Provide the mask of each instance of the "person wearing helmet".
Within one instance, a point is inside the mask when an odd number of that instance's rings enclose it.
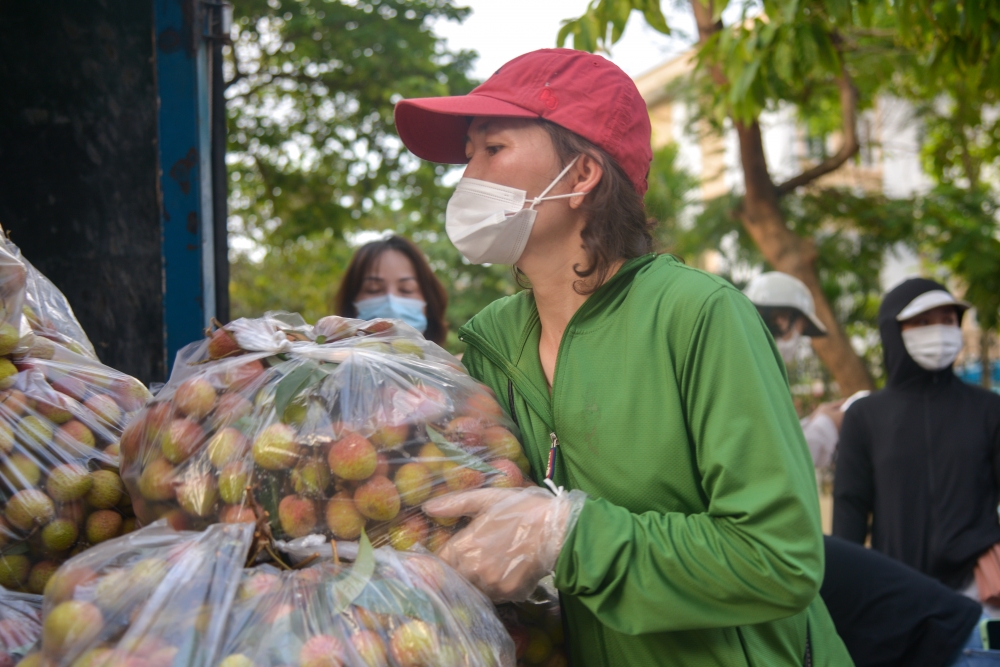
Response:
[[[467,166],[445,211],[445,230],[469,262],[512,264],[530,289],[492,303],[459,330],[469,372],[493,390],[519,426],[534,481],[552,488],[484,489],[431,499],[423,507],[430,516],[472,519],[438,553],[495,600],[524,599],[548,572],[560,592],[572,665],[595,666],[851,665],[850,659],[817,592],[823,571],[823,549],[814,475],[778,354],[751,302],[726,281],[655,253],[642,201],[652,156],[647,106],[630,78],[602,56],[566,49],[544,49],[515,58],[467,96],[399,101],[394,118],[401,140],[418,158]]]
[[[980,556],[1000,541],[997,513],[1000,488],[1000,396],[960,381],[951,368],[962,346],[961,319],[968,306],[951,295],[945,287],[930,279],[908,279],[885,295],[878,317],[887,380],[885,388],[856,402],[844,415],[834,482],[833,534],[861,545],[870,537],[872,548],[905,563],[953,588],[975,594],[974,569]]]
[[[804,283],[791,275],[775,271],[761,274],[749,282],[744,292],[757,308],[786,364],[794,362],[803,336],[811,338],[827,336],[826,328],[816,315],[812,296]],[[814,412],[801,420],[804,435],[816,468],[830,468],[834,459],[845,407],[870,392],[863,390],[846,399],[821,403]]]

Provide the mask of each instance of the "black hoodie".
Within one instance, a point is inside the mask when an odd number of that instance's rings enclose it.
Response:
[[[835,473],[833,535],[862,544],[869,533],[868,519],[871,514],[871,547],[957,589],[969,585],[977,558],[1000,538],[998,515],[1000,481],[1000,396],[960,381],[950,367],[933,373],[922,368],[906,352],[896,316],[918,295],[945,287],[926,279],[910,279],[887,293],[879,310],[879,321],[887,379],[886,388],[856,402],[846,413],[841,432]]]

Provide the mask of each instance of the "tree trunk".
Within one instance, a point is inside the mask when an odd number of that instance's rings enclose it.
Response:
[[[874,388],[866,368],[836,319],[823,291],[815,267],[816,251],[812,241],[800,237],[789,230],[778,205],[778,196],[768,173],[759,125],[755,122],[748,125],[734,123],[739,139],[746,190],[740,214],[741,222],[768,262],[777,270],[795,276],[808,286],[813,298],[817,316],[827,328],[828,336],[812,339],[814,350],[837,382],[842,396],[848,396],[859,390]]]

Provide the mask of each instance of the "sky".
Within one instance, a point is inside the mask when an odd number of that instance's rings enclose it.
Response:
[[[461,24],[443,20],[433,25],[435,33],[446,38],[449,49],[469,49],[477,51],[480,56],[473,71],[476,78],[485,79],[503,64],[518,55],[537,49],[554,47],[561,20],[578,16],[586,10],[588,0],[458,0],[457,4],[470,7],[473,13]],[[678,27],[677,35],[665,36],[648,27],[639,13],[634,12],[622,38],[612,49],[611,59],[628,74],[634,77],[666,61],[687,49],[694,32],[694,25],[690,10],[669,10],[670,2],[662,2],[671,27]]]

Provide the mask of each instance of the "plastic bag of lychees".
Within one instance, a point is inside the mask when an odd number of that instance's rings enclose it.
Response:
[[[41,621],[42,595],[22,593],[0,589],[0,667],[14,667],[35,645],[41,635]]]
[[[20,665],[50,667],[132,665],[167,667],[175,665],[212,667],[217,664],[217,655],[255,530],[251,524],[213,526],[203,532],[177,532],[164,522],[160,522],[104,543],[77,556],[60,567],[45,588],[40,645]]]
[[[497,611],[499,616],[514,642],[518,665],[542,665],[546,667],[568,667],[569,663],[565,645],[559,595],[550,577],[546,577],[527,601],[497,605]]]
[[[386,320],[363,321],[329,317],[310,327],[296,315],[272,312],[263,318],[238,320],[179,353],[170,380],[128,429],[122,440],[122,475],[132,495],[137,517],[144,523],[166,516],[175,527],[194,528],[214,522],[253,520],[252,506],[268,512],[274,538],[291,539],[317,533],[339,540],[355,540],[364,528],[376,546],[389,543],[401,550],[420,543],[435,551],[456,529],[454,522],[424,516],[420,504],[437,494],[486,486],[521,486],[528,465],[517,439],[517,431],[488,388],[471,378],[455,358],[401,322]]]
[[[301,570],[281,571],[270,565],[246,570],[233,610],[219,665],[223,667],[276,667],[282,665],[357,667],[497,667],[514,665],[514,645],[487,598],[442,561],[427,553],[399,552],[387,546],[374,551],[365,537],[352,552],[353,564],[324,561]]]

